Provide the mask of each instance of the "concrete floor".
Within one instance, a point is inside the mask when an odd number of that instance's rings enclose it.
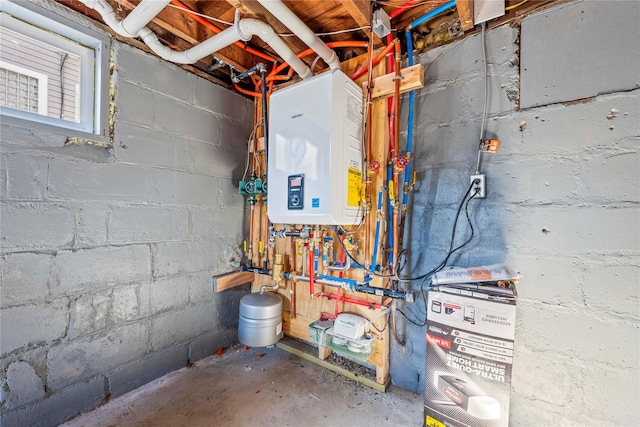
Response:
[[[227,350],[220,356],[214,355],[191,366],[169,374],[116,399],[93,411],[82,415],[62,425],[68,427],[93,426],[219,426],[223,427],[248,426],[328,426],[335,427],[396,426],[419,427],[423,425],[422,397],[412,392],[391,386],[386,395],[278,348],[245,349],[240,347]]]

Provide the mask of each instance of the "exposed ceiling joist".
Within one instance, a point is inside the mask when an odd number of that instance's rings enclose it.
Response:
[[[371,26],[371,9],[370,11],[371,2],[367,0],[340,0],[342,5],[358,25],[360,27]],[[383,42],[378,35],[374,33],[374,44],[377,46]],[[368,38],[369,33],[368,31],[362,30]]]
[[[166,8],[154,18],[153,23],[193,45],[197,45],[202,41],[216,35],[214,31],[208,29],[197,22],[190,16],[188,12],[174,10],[170,8]],[[236,68],[244,71],[252,66],[254,61],[251,55],[245,51],[229,47],[215,53],[216,57]],[[132,10],[138,4],[127,0],[118,0],[117,3],[127,10]]]

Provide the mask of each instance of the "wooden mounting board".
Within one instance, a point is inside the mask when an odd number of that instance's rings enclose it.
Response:
[[[424,68],[420,63],[409,67],[401,69],[400,93],[404,93],[410,91],[422,88],[424,85]],[[390,73],[374,78],[372,84],[372,99],[382,98],[394,95],[395,89],[395,73]],[[363,89],[366,93],[366,81],[362,85]]]
[[[286,335],[309,343],[309,325],[318,319],[323,312],[333,315],[336,309],[340,312],[352,312],[369,319],[381,313],[380,309],[373,310],[368,307],[345,302],[337,302],[323,298],[310,298],[309,283],[304,281],[295,282],[284,280],[276,291],[283,299],[283,330]],[[265,261],[270,269],[275,254],[284,254],[285,271],[295,271],[301,274],[303,262],[308,262],[308,258],[303,259],[300,249],[291,238],[276,238],[274,247],[268,247],[268,225],[266,204],[262,202],[262,196],[257,196],[258,201],[251,209],[253,236],[249,252],[255,266],[264,267]],[[387,388],[389,381],[390,328],[385,315],[374,322],[383,333],[376,333],[377,344],[370,358],[365,362],[375,367],[375,389]],[[372,151],[369,157],[383,165],[387,164],[389,137],[387,126],[387,99],[380,97],[372,101]],[[364,263],[364,241],[369,242],[369,253],[373,254],[377,203],[377,191],[384,183],[384,177],[382,173],[371,175],[371,194],[367,196],[372,202],[370,236],[365,240],[365,226],[360,227],[353,236],[358,248],[356,257],[360,263]],[[367,61],[367,54],[345,61],[342,65],[342,70],[350,76],[360,66]],[[344,296],[378,304],[383,302],[379,296],[341,291]],[[258,292],[263,285],[273,286],[271,276],[256,274],[252,287],[253,292]],[[340,248],[334,231],[327,231],[329,237],[333,237],[332,253],[337,261],[340,257]],[[345,277],[362,280],[364,271],[358,269],[352,269],[345,273]],[[338,293],[338,288],[316,284],[314,292]],[[329,349],[321,348],[319,353],[311,357],[322,362],[328,355]],[[381,63],[374,67],[374,77],[383,75],[385,71],[385,64]],[[386,280],[374,276],[371,286],[383,287],[387,285]],[[262,117],[261,102],[256,102],[254,117]],[[359,86],[368,79],[366,75],[355,81]],[[324,269],[323,262],[319,260],[318,272]],[[273,224],[277,231],[282,228],[282,224]],[[258,128],[258,138],[262,135],[262,129]],[[260,166],[261,171],[265,170],[263,161]]]
[[[234,272],[213,277],[214,292],[220,292],[231,288],[249,283],[254,280],[254,273],[250,272]]]

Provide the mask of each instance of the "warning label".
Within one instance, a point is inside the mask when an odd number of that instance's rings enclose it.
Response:
[[[359,205],[361,196],[362,178],[362,174],[361,170],[355,168],[349,167],[348,170],[348,179],[347,202],[347,206],[358,207]]]

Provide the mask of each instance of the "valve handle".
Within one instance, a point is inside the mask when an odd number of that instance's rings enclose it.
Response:
[[[397,157],[395,165],[396,169],[400,170],[404,170],[407,166],[408,165],[408,161],[406,157]]]

